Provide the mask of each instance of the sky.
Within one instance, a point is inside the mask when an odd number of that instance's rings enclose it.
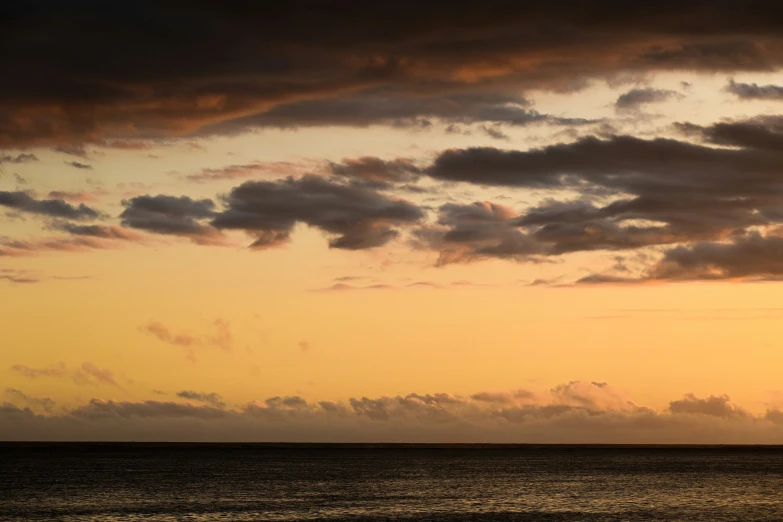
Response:
[[[783,345],[783,63],[782,8],[763,3],[663,2],[652,4],[571,1],[536,5],[492,0],[470,5],[450,2],[335,3],[308,1],[240,6],[202,2],[174,7],[165,3],[31,2],[2,5],[0,120],[0,440],[53,440],[372,442],[783,443]]]

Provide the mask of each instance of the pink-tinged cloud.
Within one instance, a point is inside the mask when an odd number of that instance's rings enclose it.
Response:
[[[158,321],[151,321],[139,328],[139,330],[156,338],[160,341],[175,346],[182,347],[185,351],[186,357],[192,361],[196,361],[196,349],[201,347],[214,346],[219,348],[225,352],[232,352],[234,340],[230,324],[226,319],[218,318],[212,322],[214,332],[199,336],[188,333],[175,333],[169,327]]]
[[[79,367],[71,369],[63,361],[55,366],[36,368],[18,364],[12,365],[11,370],[16,373],[30,379],[48,378],[63,379],[68,379],[78,385],[86,385],[95,386],[103,384],[116,387],[120,387],[116,380],[112,371],[108,369],[103,369],[90,362],[85,362]]]

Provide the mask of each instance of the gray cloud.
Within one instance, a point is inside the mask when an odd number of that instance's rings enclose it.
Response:
[[[398,235],[396,227],[413,224],[424,218],[422,210],[407,201],[391,198],[364,187],[348,185],[316,176],[307,175],[299,179],[292,178],[276,181],[247,182],[235,188],[224,198],[225,210],[218,214],[212,222],[214,228],[244,230],[257,237],[251,248],[266,248],[287,241],[295,224],[299,222],[318,228],[333,237],[329,241],[329,247],[354,250],[381,246]]]
[[[120,216],[123,226],[147,231],[158,234],[181,236],[187,237],[198,243],[212,243],[218,239],[219,233],[213,228],[201,222],[215,215],[215,203],[209,199],[194,200],[186,196],[178,196],[160,195],[152,196],[144,195],[131,198],[122,202],[125,208]]]
[[[333,175],[345,177],[351,179],[357,179],[372,183],[377,183],[383,186],[387,183],[407,182],[414,181],[421,173],[421,169],[414,164],[410,159],[402,158],[391,160],[384,160],[380,158],[366,156],[353,159],[347,158],[338,163],[330,162],[329,169]]]
[[[14,156],[5,154],[0,154],[0,164],[8,163],[9,164],[21,164],[26,163],[35,162],[39,161],[38,157],[34,154],[28,153],[21,153]]]
[[[783,279],[783,237],[779,235],[763,235],[757,232],[751,232],[727,242],[703,242],[675,247],[666,251],[660,261],[649,269],[648,279],[681,280],[759,279]]]
[[[236,133],[256,127],[303,127],[336,125],[362,127],[380,124],[401,127],[428,128],[437,122],[446,126],[458,124],[489,123],[522,126],[538,123],[561,125],[578,125],[592,123],[591,119],[563,118],[539,113],[529,107],[530,103],[524,98],[501,92],[478,92],[446,93],[435,96],[418,93],[390,90],[378,91],[368,90],[352,96],[300,101],[276,106],[265,112],[206,127],[202,132],[211,133]]]
[[[764,116],[751,119],[738,121],[717,123],[706,127],[688,123],[675,123],[675,128],[684,134],[690,136],[695,136],[708,143],[727,146],[767,150],[774,152],[779,151],[783,145],[783,119],[779,116]]]
[[[15,192],[0,191],[0,206],[4,206],[19,211],[51,217],[79,220],[90,220],[97,219],[103,215],[96,210],[83,204],[76,206],[70,204],[61,199],[49,199],[39,200],[34,198],[27,193],[19,191]]]
[[[207,393],[184,390],[176,393],[176,396],[181,398],[209,404],[217,408],[221,408],[225,407],[225,403],[222,397],[218,394],[213,392],[211,393]]]
[[[617,110],[637,110],[644,106],[649,104],[665,102],[673,98],[681,97],[682,95],[675,91],[649,88],[633,89],[620,95],[614,104]]]
[[[91,420],[163,418],[182,418],[217,419],[225,417],[227,413],[221,408],[210,406],[200,406],[170,402],[146,401],[140,403],[117,401],[106,401],[93,399],[90,403],[71,412],[72,417]]]
[[[93,168],[91,165],[74,161],[66,161],[65,164],[78,169],[87,170],[92,170]]]
[[[431,227],[418,231],[424,244],[441,252],[441,263],[495,257],[535,260],[577,251],[638,249],[652,246],[724,239],[750,227],[778,225],[783,217],[777,209],[783,201],[783,188],[777,178],[783,158],[774,148],[773,134],[777,132],[776,119],[768,117],[755,123],[764,128],[764,139],[731,129],[735,140],[749,146],[753,140],[754,148],[720,149],[665,139],[645,140],[624,136],[614,136],[607,139],[585,138],[578,141],[525,151],[503,150],[492,148],[453,149],[441,153],[425,171],[436,179],[478,184],[554,190],[569,189],[582,195],[575,200],[549,199],[519,215],[508,208],[503,219],[471,221],[470,213],[455,214],[455,208],[473,209],[497,205],[492,203],[477,203],[472,206],[445,205],[439,210],[439,228]],[[692,126],[685,128],[686,132],[725,137],[730,134],[717,125],[711,129]]]
[[[726,91],[731,93],[744,100],[756,100],[783,101],[783,86],[773,85],[759,85],[755,83],[750,84],[746,83],[738,83],[731,79],[730,84],[726,87]]]

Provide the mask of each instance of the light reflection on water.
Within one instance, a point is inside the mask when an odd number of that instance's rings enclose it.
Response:
[[[0,447],[0,521],[121,521],[390,520],[584,520],[588,521],[683,520],[783,520],[783,450],[763,449],[527,449],[517,450],[292,448],[282,449],[247,446],[170,447],[106,446],[69,446],[34,448]]]

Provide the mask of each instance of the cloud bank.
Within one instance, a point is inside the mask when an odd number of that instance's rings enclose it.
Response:
[[[4,440],[95,440],[178,441],[373,442],[634,443],[778,443],[783,433],[783,411],[772,408],[762,415],[755,415],[737,405],[726,395],[699,397],[689,394],[670,402],[666,409],[659,411],[637,405],[622,392],[603,382],[573,381],[542,392],[521,389],[502,392],[484,391],[465,397],[444,393],[352,398],[344,402],[310,402],[299,396],[277,396],[244,404],[227,406],[221,396],[213,392],[180,391],[177,396],[182,402],[150,400],[136,401],[94,399],[80,406],[51,413],[54,405],[16,390],[6,394],[11,401],[0,406],[0,437]]]

